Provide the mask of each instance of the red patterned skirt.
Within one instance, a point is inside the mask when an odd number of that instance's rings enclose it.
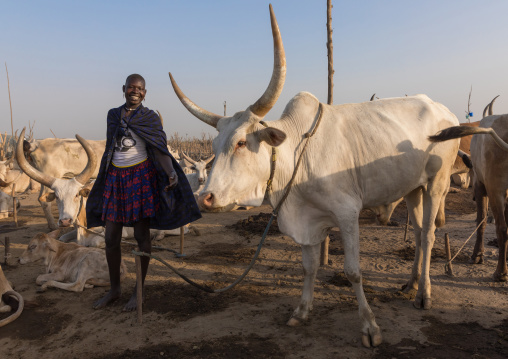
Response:
[[[103,201],[102,216],[102,220],[116,222],[120,222],[126,225],[131,225],[143,218],[155,217],[156,211],[159,211],[159,201],[157,185],[157,172],[151,160],[147,159],[141,163],[130,167],[121,168],[110,165],[106,178]]]

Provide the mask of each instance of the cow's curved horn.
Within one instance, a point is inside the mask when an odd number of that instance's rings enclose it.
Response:
[[[370,101],[373,101],[375,98],[376,93],[375,93],[371,96]]]
[[[75,177],[76,181],[82,184],[86,184],[91,177],[95,170],[97,165],[97,158],[95,153],[89,143],[84,139],[80,136],[76,134],[76,138],[80,143],[83,147],[87,155],[88,159],[87,164],[85,168],[80,174]]]
[[[215,156],[215,154],[213,154],[208,158],[203,161],[207,164],[213,160]]]
[[[187,109],[189,112],[202,121],[210,125],[215,128],[217,127],[217,122],[223,117],[203,109],[198,106],[185,96],[176,83],[171,73],[169,75],[175,93],[182,103]]]
[[[20,316],[23,310],[24,306],[24,300],[22,296],[18,293],[14,291],[8,291],[3,294],[4,295],[5,295],[16,298],[18,301],[18,308],[16,312],[10,316],[0,321],[0,327],[2,327],[10,323],[16,319]]]
[[[495,101],[500,95],[497,95],[490,103],[488,106],[489,108],[489,116],[492,116],[493,114],[493,105]]]
[[[285,53],[278,25],[273,10],[271,3],[269,6],[272,31],[274,46],[274,65],[271,80],[263,95],[250,107],[251,111],[256,115],[263,118],[275,104],[279,96],[282,91],[285,80],[286,70],[286,64]]]
[[[198,163],[191,158],[185,154],[186,153],[182,151],[183,157],[192,164],[195,165]]]
[[[163,118],[160,112],[157,110],[157,112],[161,121],[161,124],[163,128],[164,124]]]
[[[16,159],[21,170],[34,180],[51,189],[52,184],[55,182],[56,178],[41,172],[30,165],[26,159],[23,152],[23,142],[25,131],[24,127],[18,139],[16,149]]]

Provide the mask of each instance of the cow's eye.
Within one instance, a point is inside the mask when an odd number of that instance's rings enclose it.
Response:
[[[244,140],[240,141],[237,143],[237,147],[242,148],[240,147],[245,147],[246,145],[246,141],[242,141]]]
[[[36,245],[31,245],[27,248],[31,251],[36,248]]]

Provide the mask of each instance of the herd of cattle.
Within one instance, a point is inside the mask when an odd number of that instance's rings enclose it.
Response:
[[[193,171],[187,175],[201,209],[209,211],[229,210],[237,206],[259,206],[266,197],[277,210],[279,229],[301,246],[305,279],[301,300],[288,322],[292,327],[308,319],[312,304],[315,279],[318,268],[321,244],[332,227],[339,227],[345,250],[344,271],[352,284],[358,300],[363,342],[366,347],[379,345],[382,341],[381,332],[364,295],[359,259],[359,213],[364,208],[372,208],[381,223],[386,223],[397,204],[404,198],[414,228],[416,253],[412,271],[404,290],[416,291],[415,308],[431,309],[430,253],[435,239],[435,228],[444,225],[444,206],[451,179],[464,188],[472,183],[478,210],[477,223],[480,227],[472,258],[475,263],[483,262],[483,234],[489,201],[494,216],[500,256],[493,279],[506,282],[508,276],[506,264],[508,205],[508,115],[493,115],[493,101],[486,107],[482,121],[459,125],[457,118],[444,106],[423,95],[375,100],[357,104],[329,105],[321,103],[311,93],[301,92],[292,98],[279,119],[266,123],[261,122],[279,98],[285,81],[286,60],[279,28],[270,4],[270,14],[274,47],[274,67],[268,88],[254,104],[230,117],[217,115],[201,108],[184,95],[170,73],[170,79],[176,94],[183,104],[195,117],[217,129],[218,134],[214,141],[215,158],[196,161],[182,153],[181,165]],[[89,285],[107,285],[108,278],[103,251],[93,248],[104,244],[99,227],[87,232],[83,207],[105,146],[105,141],[87,141],[78,136],[76,140],[48,139],[26,143],[23,131],[19,137],[13,156],[0,164],[0,185],[4,197],[11,193],[13,183],[20,194],[40,186],[39,199],[51,230],[75,225],[76,230],[57,241],[52,233],[36,235],[20,258],[22,263],[44,258],[48,273],[37,277],[37,284],[71,290],[80,290]],[[58,205],[58,224],[51,214],[51,203],[55,199]],[[4,213],[13,199],[2,201],[0,207]],[[8,285],[4,290],[0,274],[0,293],[13,291]],[[207,178],[206,166],[213,160],[212,170]],[[68,263],[80,263],[71,269]],[[78,243],[63,243],[73,239]],[[159,237],[166,233],[153,233]]]

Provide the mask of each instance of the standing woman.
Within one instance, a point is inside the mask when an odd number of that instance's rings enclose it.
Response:
[[[162,128],[161,120],[155,112],[141,105],[146,93],[144,77],[135,73],[127,77],[123,90],[126,102],[123,106],[109,110],[107,117],[107,142],[97,178],[88,198],[86,209],[88,227],[105,226],[106,255],[110,274],[111,288],[107,294],[93,304],[93,308],[98,309],[106,306],[119,298],[121,294],[120,275],[121,251],[121,238],[123,226],[134,227],[134,235],[141,252],[151,253],[150,228],[161,229],[175,229],[200,218],[201,215],[186,177],[178,164],[168,151],[166,135]],[[136,309],[136,288],[123,310],[132,311]],[[141,261],[143,284],[146,276],[150,258],[142,256]]]

